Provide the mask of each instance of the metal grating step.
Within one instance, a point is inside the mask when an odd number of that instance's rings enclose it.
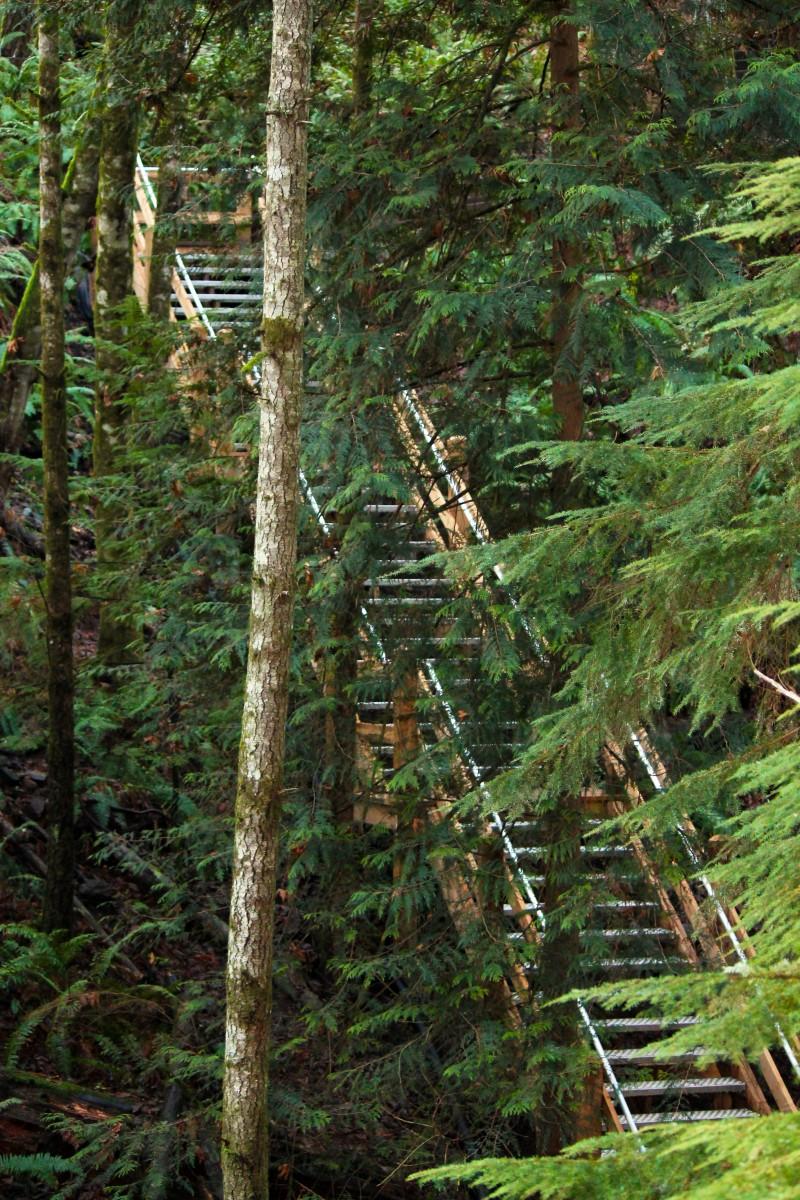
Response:
[[[421,515],[419,508],[415,504],[397,503],[374,503],[365,505],[363,509],[364,512],[377,515],[397,515],[406,514]]]
[[[681,967],[687,967],[687,961],[682,957],[675,956],[653,957],[640,957],[605,959],[587,965],[604,971],[675,970]]]
[[[700,1048],[670,1054],[668,1058],[659,1057],[653,1048],[624,1048],[607,1051],[609,1061],[616,1065],[636,1065],[643,1064],[667,1068],[678,1063],[690,1063],[698,1059],[704,1051]]]
[[[598,1027],[614,1031],[639,1032],[647,1033],[694,1026],[699,1020],[695,1017],[666,1020],[658,1018],[627,1017],[625,1018],[604,1018],[595,1020],[594,1024]]]
[[[690,1123],[714,1120],[725,1120],[755,1118],[758,1114],[750,1109],[719,1109],[633,1114],[636,1125],[641,1128],[674,1122]],[[628,1124],[626,1117],[620,1117],[624,1129]]]
[[[594,847],[582,845],[580,851],[582,857],[629,858],[633,853],[631,847],[625,846],[598,846]],[[517,854],[522,857],[535,858],[541,858],[546,854],[548,847],[532,845],[530,846],[520,846],[516,847]]]
[[[376,579],[368,579],[363,582],[362,587],[367,588],[429,588],[446,586],[441,578],[383,577]]]
[[[644,1080],[633,1083],[622,1083],[621,1090],[626,1098],[633,1097],[656,1096],[675,1093],[690,1094],[741,1092],[745,1091],[745,1085],[741,1080],[731,1077],[699,1077],[697,1078],[680,1078],[657,1080]]]
[[[673,970],[678,967],[684,967],[688,964],[684,958],[672,956],[668,957],[639,957],[589,960],[586,964],[587,970],[614,971],[629,970],[633,971],[648,970]],[[529,963],[523,963],[524,970],[536,971],[536,964]]]
[[[655,927],[644,928],[635,926],[597,930],[586,930],[583,934],[586,938],[599,937],[609,940],[630,940],[638,938],[659,939],[671,939],[675,937],[674,931],[667,928]]]

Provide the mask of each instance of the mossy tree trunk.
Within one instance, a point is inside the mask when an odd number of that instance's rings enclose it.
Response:
[[[330,621],[331,646],[325,662],[325,694],[328,705],[325,718],[325,777],[324,790],[336,825],[348,826],[352,823],[356,783],[357,738],[357,717],[354,686],[357,678],[359,649],[357,617],[358,609],[358,582],[344,578],[340,592],[334,597]]]
[[[46,930],[72,929],[74,876],[74,693],[70,559],[70,518],[65,371],[64,296],[65,269],[62,236],[61,148],[58,25],[55,9],[44,0],[39,3],[39,108],[40,316],[42,335],[41,366],[44,498],[46,633],[48,656],[48,820],[49,836],[43,920]]]
[[[369,107],[371,98],[376,39],[376,10],[377,0],[355,0],[353,27],[353,68],[352,72],[353,110],[355,115],[363,114]]]
[[[552,399],[561,437],[567,440],[578,440],[582,436],[584,413],[580,369],[573,346],[576,313],[580,297],[580,285],[577,275],[582,257],[580,243],[575,236],[555,237],[553,244],[553,280],[552,335],[553,356]],[[578,30],[566,11],[553,23],[550,38],[551,81],[555,111],[554,132],[567,135],[580,127],[579,54]]]
[[[32,387],[36,383],[41,346],[39,263],[38,258],[14,318],[11,331],[0,365],[0,447],[6,454],[17,454],[22,444],[25,422],[25,411]],[[62,233],[65,275],[69,276],[74,268],[82,236],[89,219],[95,212],[97,191],[99,151],[96,124],[90,121],[71,162],[63,182]],[[0,504],[11,481],[12,468],[5,463],[0,465]]]
[[[277,0],[273,7],[272,54],[267,123],[264,228],[264,287],[260,435],[250,629],[236,804],[227,983],[227,1008],[222,1133],[225,1200],[264,1200],[268,1193],[267,1092],[271,1011],[274,911],[296,558],[299,440],[303,374],[302,363],[307,155],[311,27],[311,0]]]
[[[417,925],[409,880],[413,875],[414,853],[409,847],[420,835],[423,826],[418,814],[419,800],[415,788],[408,793],[393,792],[393,800],[397,814],[393,868],[394,893],[393,897],[395,913],[392,919],[392,928],[397,942],[409,946],[416,933]],[[417,710],[417,700],[419,692],[419,678],[416,664],[407,663],[402,666],[397,678],[393,682],[392,706],[393,726],[393,748],[392,765],[394,776],[419,757],[422,747]]]
[[[182,112],[185,99],[180,92],[173,92],[166,97],[157,132],[159,149],[158,167],[156,223],[154,229],[148,283],[147,309],[150,314],[162,320],[169,320],[175,254],[178,238],[176,216],[183,201],[183,174],[181,168]],[[180,44],[175,47],[175,54],[184,57],[186,53],[185,43],[182,38]]]
[[[551,1047],[542,1089],[542,1100],[534,1122],[537,1154],[553,1156],[575,1140],[579,1109],[583,1098],[584,1084],[577,1006],[571,1001],[560,1004],[552,1003],[579,984],[580,932],[570,908],[575,886],[581,876],[581,814],[576,804],[564,797],[557,806],[542,815],[538,829],[545,851],[542,903],[546,914],[546,924],[537,959],[537,989],[541,1010],[540,1028]]]
[[[128,83],[127,40],[137,13],[130,4],[123,14],[113,3],[107,10],[105,45],[105,82],[100,149],[100,166],[97,215],[97,255],[95,289],[95,319],[97,379],[93,441],[94,475],[101,484],[95,514],[95,531],[98,568],[108,572],[110,581],[103,584],[106,599],[101,603],[98,655],[109,666],[130,661],[136,626],[126,611],[125,589],[120,579],[126,564],[122,534],[127,508],[102,483],[118,471],[126,433],[124,345],[129,333],[122,305],[132,293],[132,198],[136,157],[138,114]]]

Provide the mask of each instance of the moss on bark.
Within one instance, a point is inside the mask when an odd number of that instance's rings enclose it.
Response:
[[[302,337],[311,20],[311,0],[281,0],[273,6],[273,38],[266,146],[267,160],[264,217],[264,313],[262,347],[260,441],[250,630],[236,806],[228,968],[222,1143],[225,1200],[265,1200],[268,1191],[267,1094],[271,1007],[274,909],[296,557],[300,415],[302,396]]]
[[[25,411],[31,390],[36,380],[42,345],[40,315],[39,262],[37,258],[13,321],[11,332],[0,360],[0,447],[7,454],[16,454],[22,443],[25,424]],[[74,267],[81,239],[88,220],[95,211],[97,188],[99,150],[96,124],[90,121],[83,137],[73,156],[62,183],[63,203],[61,218],[65,276],[69,276]],[[8,463],[0,465],[0,504],[10,483],[12,469]]]
[[[40,265],[39,301],[42,334],[41,365],[44,497],[46,632],[48,656],[48,824],[49,834],[43,922],[47,930],[72,929],[75,849],[74,816],[74,695],[70,561],[70,516],[65,373],[64,293],[65,266],[62,233],[61,148],[58,40],[58,20],[50,6],[39,6],[40,223],[39,261]]]
[[[103,480],[117,472],[126,434],[124,347],[128,332],[123,304],[132,293],[132,196],[136,157],[138,117],[136,105],[124,87],[129,73],[125,49],[126,37],[138,13],[136,4],[119,13],[113,5],[108,10],[105,46],[105,92],[102,112],[97,220],[97,254],[95,299],[96,364],[98,372],[93,439],[94,477],[102,483],[94,517],[98,567],[107,571],[114,583],[104,585],[104,599],[101,604],[98,655],[108,665],[119,665],[135,658],[136,627],[127,610],[126,591],[120,580],[128,561],[122,530],[126,515],[125,505],[102,486]]]

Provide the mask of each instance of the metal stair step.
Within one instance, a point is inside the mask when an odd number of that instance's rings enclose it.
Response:
[[[582,857],[628,858],[632,855],[632,848],[628,846],[596,846],[596,847],[581,845],[580,852]],[[524,857],[541,858],[547,851],[549,847],[533,845],[515,847],[517,854]]]
[[[376,579],[368,579],[363,582],[363,588],[410,588],[414,587],[429,588],[447,586],[441,578],[393,577],[381,577]]]
[[[704,1051],[700,1048],[696,1048],[672,1054],[667,1058],[659,1058],[652,1047],[634,1048],[612,1049],[607,1052],[609,1061],[616,1065],[634,1065],[643,1064],[668,1067],[677,1063],[690,1063],[697,1060]]]
[[[660,970],[673,970],[677,967],[684,967],[688,964],[684,958],[672,956],[668,957],[639,957],[587,960],[586,965],[587,969],[606,972],[621,971]],[[525,970],[536,971],[536,965],[528,962],[523,964]]]
[[[696,1094],[738,1092],[745,1092],[745,1085],[741,1080],[731,1077],[699,1077],[695,1078],[678,1078],[658,1080],[645,1080],[632,1083],[623,1083],[619,1086],[626,1098],[663,1095],[669,1093]]]
[[[623,911],[627,912],[639,909],[656,910],[660,907],[657,902],[644,900],[623,900],[625,901],[599,902],[591,906],[596,910]],[[510,905],[506,904],[503,909],[506,915],[512,916],[519,911],[534,911],[529,905],[521,909],[515,909]],[[532,883],[537,880],[542,881],[544,876],[527,876]],[[623,934],[631,927],[620,927],[618,933]],[[604,876],[581,877],[584,879],[589,878],[600,879]]]
[[[597,930],[586,930],[584,936],[588,938],[595,937],[602,937],[608,940],[626,940],[638,938],[663,939],[671,939],[675,937],[674,930],[658,927],[651,927],[645,928],[634,926]]]
[[[674,1122],[690,1123],[714,1120],[727,1120],[755,1118],[758,1114],[750,1109],[730,1109],[693,1110],[651,1113],[633,1114],[637,1126],[641,1128]],[[624,1129],[629,1124],[623,1115],[620,1119]]]
[[[639,937],[661,938],[673,936],[672,931],[664,929],[640,929],[632,926],[631,928],[604,930],[583,930],[580,935],[583,940],[589,941],[593,938],[602,938],[609,941],[624,940],[633,940]],[[512,931],[508,935],[511,940],[515,940],[523,936],[520,931]],[[515,915],[514,910],[507,906],[510,915]],[[488,768],[479,768],[479,770],[488,770]]]
[[[665,1031],[671,1029],[690,1027],[697,1024],[698,1019],[694,1017],[669,1020],[658,1018],[627,1017],[623,1018],[596,1018],[593,1023],[598,1027],[612,1031],[641,1032],[645,1033]]]
[[[682,957],[675,956],[653,957],[638,957],[605,959],[597,960],[594,964],[588,963],[603,971],[673,970],[679,967],[687,967],[687,961]]]
[[[193,281],[204,268],[213,267],[217,269],[240,271],[244,273],[256,273],[262,270],[261,263],[253,258],[237,258],[232,255],[220,255],[212,252],[192,251],[181,251],[181,257],[185,266],[196,268],[192,273]],[[226,268],[221,266],[227,264]]]
[[[606,883],[608,878],[605,874],[595,872],[589,873],[585,872],[581,872],[580,879],[582,883],[592,883],[599,884]],[[526,871],[525,876],[532,885],[542,886],[545,881],[545,875],[541,874],[531,874]],[[634,875],[618,876],[617,874],[616,879],[624,878],[630,881],[635,881],[638,877]]]
[[[234,286],[246,291],[249,296],[257,294],[252,288],[253,278],[250,274],[236,271],[223,276],[218,272],[216,276],[204,275],[193,272],[191,277],[193,285],[198,292],[210,288],[226,289]]]
[[[421,515],[418,506],[413,504],[397,503],[373,503],[364,505],[363,512],[380,515],[395,515],[408,514]]]
[[[367,598],[366,603],[373,607],[395,607],[429,605],[434,603],[441,606],[449,603],[451,598],[439,596],[415,597],[394,597],[375,596]]]
[[[238,306],[245,304],[260,305],[261,299],[260,294],[249,292],[219,291],[209,291],[201,286],[195,286],[195,290],[202,303],[209,303],[223,300],[229,303],[234,303]]]

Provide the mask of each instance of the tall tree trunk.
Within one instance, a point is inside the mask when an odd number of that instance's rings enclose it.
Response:
[[[182,176],[177,126],[173,124],[171,129],[165,129],[159,161],[157,192],[156,224],[154,229],[148,279],[147,309],[150,314],[161,320],[169,320],[172,291],[172,279],[177,241],[175,215],[180,207],[182,198]]]
[[[560,804],[542,815],[537,831],[545,851],[542,901],[546,916],[546,927],[538,952],[537,989],[541,1005],[541,1037],[550,1043],[551,1061],[547,1064],[540,1108],[535,1117],[536,1152],[541,1155],[555,1155],[575,1140],[576,1130],[584,1083],[579,1066],[580,1035],[577,1008],[574,1002],[552,1003],[579,983],[580,933],[574,922],[574,913],[564,918],[570,895],[581,877],[581,815],[577,805],[564,798]]]
[[[97,255],[95,293],[96,362],[99,380],[96,386],[93,446],[94,475],[100,482],[117,472],[125,437],[124,376],[124,357],[121,351],[129,332],[120,308],[132,291],[132,193],[136,160],[137,110],[127,86],[126,41],[136,17],[132,6],[122,15],[112,3],[107,10],[105,49],[106,74],[101,136],[97,223]],[[105,589],[108,599],[101,604],[98,655],[108,666],[130,661],[136,627],[124,611],[125,591],[118,580]],[[95,511],[95,531],[98,566],[115,572],[124,569],[125,561],[120,542],[120,529],[125,517],[125,505],[102,490]]]
[[[334,598],[330,621],[331,647],[324,666],[325,676],[324,691],[330,706],[325,716],[325,794],[329,802],[331,814],[337,826],[350,826],[352,822],[356,782],[357,736],[357,715],[354,690],[358,669],[358,582],[343,577],[341,590]]]
[[[0,364],[0,447],[5,453],[16,454],[22,445],[26,404],[37,377],[37,364],[41,351],[39,264],[38,258],[13,321],[11,333]],[[73,157],[63,182],[62,232],[65,275],[69,276],[74,268],[81,239],[89,219],[95,213],[97,190],[99,151],[96,125],[91,121]],[[5,463],[0,465],[0,505],[3,500],[11,479],[12,468]]]
[[[553,244],[553,304],[552,331],[553,353],[552,399],[561,437],[566,440],[579,440],[583,431],[584,411],[579,365],[571,357],[570,345],[574,332],[576,311],[580,295],[580,285],[575,275],[581,262],[581,247],[574,237],[556,237]],[[550,41],[551,80],[553,96],[557,109],[555,128],[557,132],[568,132],[580,127],[579,50],[577,25],[558,18],[552,27]]]
[[[267,1090],[271,1010],[274,910],[296,557],[299,440],[303,375],[302,359],[307,158],[311,28],[311,0],[276,0],[273,9],[272,55],[266,138],[262,395],[250,631],[236,805],[227,984],[227,1009],[222,1142],[225,1200],[264,1200],[268,1193]]]
[[[74,696],[70,562],[69,483],[65,373],[64,292],[65,273],[61,223],[62,215],[58,19],[54,7],[42,0],[39,5],[39,110],[40,132],[39,170],[40,184],[40,315],[42,334],[41,366],[44,494],[46,633],[48,653],[48,815],[49,837],[43,921],[46,930],[72,929],[74,874]]]
[[[539,837],[545,852],[542,897],[547,919],[546,931],[539,948],[537,986],[542,1005],[542,1036],[552,1045],[552,1061],[548,1063],[542,1089],[542,1100],[534,1119],[536,1152],[551,1156],[575,1140],[584,1086],[577,1066],[581,1041],[575,1004],[551,1004],[577,982],[576,972],[580,959],[580,935],[572,920],[564,921],[563,910],[581,877],[581,813],[568,795],[540,814]],[[580,284],[576,276],[581,260],[581,244],[571,235],[553,238],[552,321],[552,399],[560,439],[578,441],[582,436],[584,417],[580,367],[571,344],[575,330],[575,316],[580,297]],[[579,58],[578,30],[569,5],[565,5],[551,27],[550,60],[554,134],[568,134],[580,127]],[[550,488],[556,508],[569,507],[576,499],[570,466],[555,471]]]
[[[353,112],[357,115],[363,114],[370,105],[373,77],[373,63],[375,52],[375,11],[377,0],[355,0],[353,30],[354,51],[352,77],[353,101]]]
[[[394,892],[393,899],[397,914],[393,922],[396,939],[401,944],[409,945],[415,934],[417,925],[411,899],[406,893],[412,860],[407,843],[419,836],[423,823],[418,816],[416,796],[394,792],[393,798],[397,813],[397,822],[393,868]],[[417,709],[417,699],[419,692],[419,679],[416,665],[408,664],[393,683],[392,707],[393,719],[393,749],[392,766],[395,774],[419,757],[422,748]]]
[[[183,131],[182,115],[186,97],[179,91],[173,91],[165,97],[157,131],[158,155],[157,204],[148,277],[147,311],[160,320],[169,320],[175,253],[178,240],[178,232],[175,218],[183,200],[183,174],[181,168],[181,146]],[[179,32],[171,52],[180,60],[186,57],[188,49],[184,32]]]

